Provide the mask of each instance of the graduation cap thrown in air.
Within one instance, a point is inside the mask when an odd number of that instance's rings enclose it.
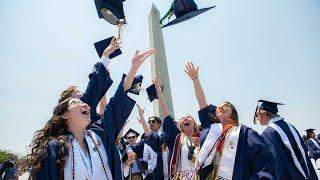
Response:
[[[174,1],[171,8],[164,18],[161,19],[161,23],[162,25],[162,21],[168,16],[170,17],[172,13],[174,14],[176,18],[170,22],[162,26],[164,27],[162,28],[167,27],[176,24],[177,24],[190,19],[211,9],[215,7],[215,6],[208,7],[206,8],[198,9],[198,7],[194,0],[174,0]]]
[[[94,43],[95,48],[100,58],[101,58],[104,51],[109,45],[111,42],[113,38],[114,37],[110,37],[108,38],[98,42]],[[116,49],[114,52],[109,55],[110,60],[111,59],[117,56],[122,54],[122,51],[120,49]]]
[[[141,89],[142,79],[143,81],[143,76],[141,75],[137,75],[134,79],[131,86],[128,91],[129,92],[133,94],[139,95]],[[126,74],[123,74],[122,78],[123,80],[126,76]]]
[[[104,18],[105,20],[111,24],[116,25],[120,23],[120,22],[125,24],[125,17],[123,7],[123,2],[126,0],[95,0],[96,9],[98,14],[99,18]]]
[[[147,88],[146,91],[147,91],[148,97],[151,103],[154,99],[158,99],[158,97],[155,86],[153,83],[152,85]],[[161,86],[161,91],[163,91],[164,87],[163,85],[159,85]]]
[[[263,100],[258,100],[258,104],[255,111],[254,120],[254,125],[256,122],[256,115],[258,111],[258,110],[262,110],[270,112],[274,114],[277,114],[278,112],[278,107],[276,106],[281,105],[285,105],[281,103],[279,103]]]
[[[124,138],[126,139],[128,136],[130,137],[134,135],[135,137],[136,135],[136,139],[140,134],[134,130],[130,128],[123,137]]]

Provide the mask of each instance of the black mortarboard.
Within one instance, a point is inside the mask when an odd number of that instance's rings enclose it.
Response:
[[[117,25],[122,19],[125,24],[125,17],[123,8],[123,4],[124,0],[95,0],[95,3],[97,11],[99,18],[103,18],[108,22],[114,25]]]
[[[141,75],[137,75],[134,79],[131,86],[128,91],[129,92],[133,94],[139,95],[140,91],[143,78],[143,76]],[[126,74],[123,74],[122,78],[123,80],[126,76]]]
[[[311,129],[313,128],[309,129],[304,130],[308,133],[312,133],[315,129]]]
[[[109,45],[111,42],[113,37],[112,37],[105,39],[101,41],[94,43],[95,48],[100,58],[101,58],[102,55],[104,51]],[[110,60],[111,59],[117,56],[122,54],[122,51],[120,49],[116,49],[114,52],[109,55]]]
[[[140,134],[134,130],[130,128],[126,133],[124,136],[125,139],[129,134],[133,133],[134,134],[136,135],[134,136],[138,137]]]
[[[258,109],[263,110],[270,112],[274,114],[277,114],[278,113],[278,109],[277,106],[279,105],[283,105],[285,104],[273,102],[264,100],[259,100],[258,103],[260,102],[261,103],[258,108]]]
[[[270,112],[274,114],[277,114],[278,112],[278,107],[276,106],[281,105],[285,105],[281,103],[279,103],[263,100],[258,100],[258,104],[256,108],[254,119],[254,125],[256,122],[255,123],[256,119],[256,115],[258,110],[264,110]]]
[[[154,99],[158,99],[158,97],[155,86],[153,83],[152,85],[147,88],[146,91],[147,91],[148,97],[151,103]],[[161,91],[163,91],[164,87],[163,85],[159,85],[161,86]]]
[[[163,27],[165,27],[180,23],[181,22],[185,21],[192,18],[209,10],[215,7],[215,6],[210,7],[206,8],[198,9],[198,7],[194,0],[174,0],[172,7],[173,12],[176,18],[172,21],[164,25]]]

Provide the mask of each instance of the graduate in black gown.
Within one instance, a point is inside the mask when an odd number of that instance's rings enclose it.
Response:
[[[309,150],[309,154],[310,158],[315,160],[315,163],[318,167],[317,160],[320,159],[320,142],[316,137],[315,133],[314,132],[315,129],[310,128],[312,129],[306,129],[307,135],[307,142],[306,142],[308,150]],[[318,170],[320,169],[319,167]]]
[[[149,176],[145,179],[161,180],[168,179],[168,149],[166,145],[164,133],[160,131],[161,126],[161,122],[162,123],[160,118],[156,116],[152,116],[148,118],[148,124],[146,121],[144,117],[144,111],[145,109],[141,107],[137,103],[138,114],[139,112],[139,117],[138,119],[144,130],[144,133],[142,139],[152,150],[150,150],[152,154],[156,152],[156,159],[152,158],[150,163],[151,167],[149,171]]]
[[[306,129],[307,135],[307,145],[309,152],[310,157],[316,161],[317,160],[320,158],[320,142],[316,137],[315,133],[314,132],[315,129],[310,128],[312,129]]]
[[[128,180],[139,180],[143,179],[147,176],[148,170],[148,159],[149,153],[148,155],[146,151],[145,144],[141,141],[140,140],[137,144],[137,138],[138,138],[140,134],[134,130],[130,128],[124,136],[124,137],[128,143],[128,144],[124,152],[122,159],[124,174],[125,179]],[[132,149],[135,148],[134,150]]]
[[[17,164],[15,160],[11,159],[10,159],[8,160],[7,160],[1,164],[0,165],[0,180],[7,180],[16,179],[17,177]]]
[[[304,179],[308,179],[313,180],[318,179],[313,166],[307,153],[307,149],[299,133],[295,127],[291,124],[285,121],[285,119],[278,114],[278,110],[277,106],[284,104],[263,100],[259,100],[258,104],[256,109],[254,123],[257,119],[260,123],[260,124],[268,127],[263,131],[262,135],[268,142],[268,147],[271,151],[276,159],[277,165],[277,179],[281,180],[290,179],[297,180]]]
[[[193,83],[197,100],[200,108],[199,117],[203,129],[200,136],[200,140],[201,148],[198,157],[198,171],[201,179],[231,179],[236,180],[259,179],[276,179],[275,169],[274,165],[275,161],[272,154],[268,149],[265,140],[254,130],[239,123],[237,111],[233,105],[229,102],[224,102],[216,107],[212,105],[208,105],[199,80],[198,67],[194,67],[193,63],[191,62],[186,64],[185,71]]]
[[[136,73],[142,64],[154,51],[153,49],[141,54],[137,51],[132,61],[131,67],[126,78],[121,81],[114,95],[110,100],[106,107],[103,117],[100,121],[90,124],[90,108],[87,104],[76,98],[69,98],[59,103],[55,108],[51,118],[42,129],[37,131],[30,146],[31,152],[27,157],[26,163],[21,169],[32,168],[30,179],[52,179],[50,180],[60,179],[123,179],[123,176],[119,151],[115,142],[116,138],[134,107],[135,101],[127,96],[127,92],[130,88]],[[94,95],[94,103],[98,103],[99,99]]]
[[[196,170],[197,156],[200,149],[198,127],[193,117],[189,113],[183,116],[179,119],[178,126],[170,114],[168,109],[164,101],[164,98],[162,94],[161,86],[158,79],[154,79],[153,82],[156,88],[160,109],[164,117],[163,124],[163,130],[166,138],[166,142],[169,150],[169,179],[175,179],[186,180],[197,179],[197,176],[191,177]]]

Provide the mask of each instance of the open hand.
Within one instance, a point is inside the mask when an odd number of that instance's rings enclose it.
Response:
[[[141,125],[142,122],[140,121],[143,119],[145,108],[143,108],[138,104],[136,104],[138,110],[139,116],[141,118],[137,118],[137,119]]]
[[[155,51],[155,49],[150,49],[152,50],[149,50],[143,53],[139,54],[139,50],[137,50],[132,60],[132,66],[136,69],[138,69],[148,57],[150,57]]]
[[[199,67],[194,67],[193,63],[192,62],[188,62],[185,66],[185,70],[184,70],[191,80],[197,79],[198,77],[198,75]]]
[[[156,78],[155,77],[152,81],[155,86],[158,97],[160,95],[162,91],[160,83],[158,79]]]
[[[132,161],[136,159],[136,153],[132,151],[128,151],[128,160],[132,162]]]

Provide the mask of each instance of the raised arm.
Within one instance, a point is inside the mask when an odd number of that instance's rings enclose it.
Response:
[[[106,107],[101,123],[103,123],[99,126],[103,128],[106,132],[110,134],[115,141],[117,137],[128,118],[131,113],[133,108],[134,108],[135,102],[134,100],[130,98],[127,94],[127,90],[130,88],[136,73],[142,64],[155,50],[150,50],[146,52],[141,54],[136,53],[132,61],[132,64],[128,74],[125,79],[122,80],[117,89],[114,95],[110,100]]]
[[[124,91],[127,91],[131,86],[135,76],[138,70],[146,59],[152,54],[155,52],[155,49],[153,49],[148,51],[147,51],[143,53],[139,54],[139,50],[137,50],[132,60],[131,68],[130,69],[127,75],[124,80],[123,85]]]
[[[159,102],[160,108],[165,118],[164,117],[163,124],[163,130],[166,136],[167,141],[169,149],[173,150],[175,140],[180,131],[176,125],[173,119],[170,115],[167,107],[165,103],[162,95],[160,83],[156,77],[153,81],[154,86],[155,85]]]
[[[102,117],[98,114],[97,115],[96,108],[100,100],[110,87],[111,86],[113,82],[108,71],[110,59],[108,58],[111,53],[112,53],[119,48],[120,48],[121,44],[121,40],[113,38],[111,42],[108,47],[104,50],[103,55],[101,58],[101,62],[96,63],[94,66],[93,70],[89,75],[89,82],[85,91],[83,95],[80,99],[89,105],[91,109],[91,122],[93,123]]]
[[[104,94],[104,95],[101,99],[99,103],[99,109],[98,114],[99,112],[100,116],[102,116],[105,110],[105,107],[107,103],[106,94]]]
[[[146,136],[149,136],[151,132],[151,131],[148,125],[145,120],[144,115],[145,108],[143,108],[138,104],[136,104],[138,110],[139,116],[138,120],[139,122],[142,126],[144,130]]]
[[[104,50],[102,57],[109,57],[110,55],[111,54],[116,50],[121,48],[122,44],[121,46],[122,42],[120,38],[113,37],[111,41],[109,46]]]
[[[202,88],[201,84],[199,80],[199,76],[198,71],[199,71],[199,67],[194,67],[193,63],[192,62],[188,62],[185,66],[185,70],[184,70],[191,80],[192,80],[196,97],[197,99],[200,110],[206,108],[208,105],[206,101],[205,95]]]
[[[162,95],[161,87],[158,79],[156,77],[153,81],[153,83],[155,86],[158,98],[158,102],[159,102],[160,109],[164,117],[166,117],[170,115],[169,112],[169,111],[164,101],[164,99]]]

